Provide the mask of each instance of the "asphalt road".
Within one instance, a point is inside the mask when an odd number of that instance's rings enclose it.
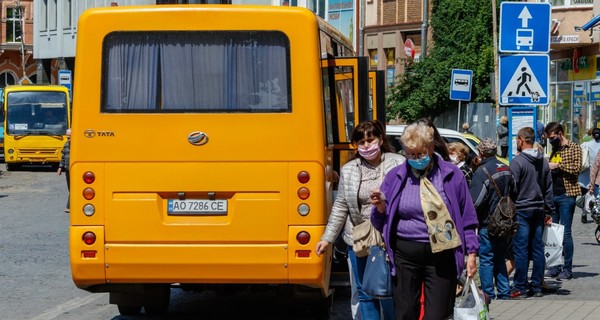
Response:
[[[49,168],[27,168],[22,171],[6,172],[4,164],[0,164],[0,215],[0,300],[0,319],[64,320],[77,319],[276,319],[310,320],[315,319],[307,306],[280,298],[275,290],[268,288],[259,291],[243,288],[227,294],[217,294],[211,291],[200,292],[186,291],[176,288],[171,290],[171,302],[168,315],[160,317],[151,317],[143,315],[135,317],[121,317],[116,306],[109,304],[108,293],[92,294],[76,288],[72,282],[68,250],[68,236],[69,216],[64,211],[67,195],[65,178]],[[335,300],[331,316],[332,320],[350,319],[349,289],[338,289],[334,295]]]

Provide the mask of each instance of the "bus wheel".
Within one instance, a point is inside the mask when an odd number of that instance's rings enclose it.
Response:
[[[330,315],[333,308],[333,293],[327,297],[323,298],[324,299],[318,302],[314,305],[314,307],[313,312],[316,319],[325,320],[326,320],[330,319]]]
[[[141,312],[141,306],[140,306],[119,305],[118,304],[118,309],[120,314],[124,316],[128,316],[139,315]]]
[[[149,315],[164,315],[168,311],[170,300],[170,285],[161,286],[151,291],[151,296],[147,297],[147,301],[144,306],[145,313]]]

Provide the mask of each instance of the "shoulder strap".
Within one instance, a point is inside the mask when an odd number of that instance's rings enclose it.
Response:
[[[495,191],[500,199],[501,198],[503,197],[503,196],[497,185],[492,177],[489,173],[487,169],[484,167],[482,167],[483,170],[487,177],[490,182],[490,184],[494,187]]]

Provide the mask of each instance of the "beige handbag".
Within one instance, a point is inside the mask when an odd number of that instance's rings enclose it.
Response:
[[[371,223],[370,219],[368,219],[361,224],[353,226],[353,250],[357,257],[366,257],[368,254],[368,249],[372,246],[379,245],[383,245],[383,239],[381,233],[375,229]]]

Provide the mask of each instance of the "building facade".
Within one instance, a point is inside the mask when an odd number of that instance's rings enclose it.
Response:
[[[7,85],[32,82],[36,82],[36,67],[35,62],[32,56],[33,52],[33,0],[23,0],[19,1],[0,1],[1,15],[1,21],[0,64],[0,89]]]

